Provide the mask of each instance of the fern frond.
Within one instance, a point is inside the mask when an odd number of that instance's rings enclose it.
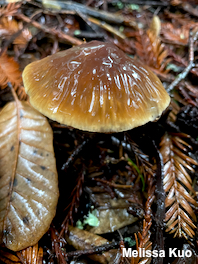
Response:
[[[5,247],[0,247],[0,263],[11,264],[21,264],[21,263],[20,259],[16,256],[15,252],[9,250]]]
[[[168,22],[169,23],[162,23],[162,28],[161,32],[166,42],[175,44],[180,45],[184,45],[185,47],[188,43],[189,35],[189,26],[184,25],[179,28],[175,28],[173,24]]]
[[[17,11],[20,7],[22,3],[23,2],[19,2],[15,3],[9,3],[6,5],[2,5],[4,6],[0,7],[0,17],[9,16],[11,16],[17,12]]]
[[[43,263],[43,250],[40,246],[40,248],[38,248],[38,244],[35,245],[31,247],[29,247],[21,251],[21,253],[23,257],[26,262],[26,263],[30,263],[41,264]]]
[[[4,37],[11,36],[21,30],[23,31],[14,39],[13,43],[15,44],[22,45],[26,45],[28,41],[32,38],[32,36],[30,32],[27,28],[23,29],[23,24],[20,22],[15,21],[17,20],[11,19],[9,18],[11,17],[4,17],[0,19],[0,27],[1,37]]]
[[[143,253],[144,249],[146,253],[146,250],[152,250],[152,243],[150,240],[150,232],[149,230],[151,226],[151,222],[149,223],[144,220],[143,223],[143,228],[142,233],[138,232],[138,237],[135,233],[136,247],[137,252],[142,251]],[[139,256],[135,258],[133,257],[132,256],[131,263],[132,264],[148,264],[151,262],[152,258],[150,257],[141,257]]]
[[[172,110],[169,115],[168,120],[169,120],[174,123],[176,121],[177,115],[180,110],[180,107],[175,100],[171,99],[170,106],[171,109],[172,107]]]
[[[19,65],[18,64],[12,57],[9,57],[5,54],[7,53],[3,53],[0,58],[0,69],[1,73],[0,78],[0,84],[1,88],[5,88],[7,86],[7,82],[11,82],[12,85],[14,89],[15,89],[22,84],[22,80],[21,73],[19,69]]]
[[[181,85],[180,90],[180,92],[182,95],[184,99],[184,100],[187,104],[191,104],[191,105],[196,107],[198,103],[198,89],[194,86],[188,82],[187,81],[185,82],[183,88]]]
[[[198,164],[193,158],[189,157],[187,151],[189,147],[188,144],[180,137],[184,134],[173,135],[175,134],[165,134],[162,139],[160,144],[161,148],[160,151],[163,157],[164,165],[164,178],[163,182],[166,195],[165,205],[166,209],[166,215],[165,220],[167,228],[165,232],[174,233],[174,237],[184,237],[188,240],[188,237],[194,237],[195,233],[194,230],[196,227],[194,223],[196,221],[196,217],[194,212],[191,206],[197,206],[197,203],[194,198],[195,192],[192,186],[192,181],[188,171],[195,172],[191,165],[198,165]]]
[[[150,67],[164,74],[168,72],[166,68],[167,65],[170,61],[170,59],[167,59],[167,52],[164,47],[164,46],[161,42],[160,38],[157,37],[151,30],[147,30],[146,35],[144,31],[139,31],[139,35],[137,36],[137,40],[135,44],[136,48],[136,51],[140,60]]]

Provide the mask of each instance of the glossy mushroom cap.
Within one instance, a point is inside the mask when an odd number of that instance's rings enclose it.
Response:
[[[30,102],[32,106],[49,118],[56,121],[78,129],[93,132],[119,132],[129,130],[156,119],[170,103],[170,98],[157,76],[147,67],[129,57],[122,51],[112,44],[97,41],[93,41],[82,45],[74,47],[47,57],[39,61],[33,62],[26,67],[23,73],[23,79],[25,88],[30,98]]]

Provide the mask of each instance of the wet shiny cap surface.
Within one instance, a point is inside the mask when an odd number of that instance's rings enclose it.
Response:
[[[30,64],[26,67],[23,73],[23,79],[25,88],[30,98],[30,102],[34,108],[51,119],[69,126],[86,131],[95,132],[119,132],[128,130],[142,125],[150,121],[161,115],[163,111],[170,103],[170,98],[157,76],[147,67],[129,57],[113,44],[93,41],[88,43],[65,50]]]

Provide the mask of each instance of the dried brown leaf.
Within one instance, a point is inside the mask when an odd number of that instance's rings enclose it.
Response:
[[[176,27],[171,23],[162,23],[162,27],[161,31],[162,35],[164,38],[164,40],[169,42],[169,43],[181,45],[186,45],[188,44],[189,34],[189,27],[186,27],[186,25],[182,26],[178,28],[174,28]]]
[[[97,235],[84,230],[79,229],[75,227],[69,226],[69,235],[67,236],[66,237],[67,242],[75,248],[79,250],[89,249],[93,249],[94,247],[101,246],[110,242],[104,238]],[[93,260],[103,264],[108,263],[110,262],[113,257],[114,259],[114,254],[116,250],[110,250],[106,252],[104,252],[101,254],[95,254],[88,256]]]
[[[194,28],[198,26],[198,24],[196,20],[192,20],[190,17],[186,16],[186,14],[178,12],[171,13],[167,9],[166,14],[170,21],[171,20],[172,20],[172,24],[175,26],[177,27],[175,28],[181,28],[179,27],[184,26],[189,29]],[[162,26],[163,28],[163,23]]]
[[[197,206],[197,203],[194,198],[195,192],[192,186],[192,181],[187,169],[193,172],[192,164],[197,165],[197,161],[188,156],[189,145],[180,137],[184,137],[183,133],[179,138],[179,134],[171,135],[166,133],[163,137],[160,145],[161,147],[160,151],[163,157],[164,163],[164,189],[166,193],[165,205],[166,209],[166,215],[165,220],[167,228],[165,232],[174,233],[174,237],[176,236],[188,238],[188,236],[193,237],[195,234],[194,230],[196,227],[192,221],[196,221],[196,217],[191,205]],[[188,146],[188,149],[185,147],[183,146]]]
[[[91,227],[89,229],[90,232],[97,234],[102,234],[110,232],[112,232],[137,221],[139,219],[128,212],[127,210],[131,203],[126,199],[127,195],[127,192],[129,195],[130,191],[122,192],[121,189],[117,197],[113,199],[112,199],[109,194],[106,193],[92,194],[98,206],[98,207],[94,209],[95,216],[96,216],[99,222],[97,226]],[[105,210],[104,211],[104,206],[107,205],[110,207]],[[143,211],[139,216],[139,218],[143,216]]]
[[[0,243],[4,242],[8,248],[15,251],[23,249],[36,243],[48,229],[51,222],[55,214],[58,197],[58,181],[57,177],[56,166],[53,149],[53,136],[51,128],[48,123],[46,118],[34,109],[26,102],[21,102],[17,100],[16,102],[10,102],[4,107],[0,113],[0,165],[1,169],[0,174]]]

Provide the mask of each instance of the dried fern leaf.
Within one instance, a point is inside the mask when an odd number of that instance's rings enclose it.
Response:
[[[168,120],[174,123],[175,123],[177,116],[178,112],[180,111],[180,107],[179,106],[175,101],[176,100],[172,100],[171,98],[170,107],[172,110],[169,115],[168,118]]]
[[[143,228],[142,233],[138,233],[138,237],[135,233],[136,247],[136,249],[138,252],[142,250],[142,252],[147,250],[151,251],[152,249],[152,243],[150,240],[150,232],[149,230],[151,226],[151,222],[149,222],[149,223],[144,220],[143,223]],[[131,263],[132,264],[147,264],[151,263],[152,258],[150,257],[141,257],[139,256],[135,258],[133,257],[132,256]]]
[[[187,169],[192,172],[195,172],[191,165],[198,165],[197,161],[188,156],[187,153],[189,146],[178,134],[174,135],[165,134],[162,139],[160,144],[161,148],[160,151],[163,157],[164,165],[164,178],[163,182],[166,195],[165,205],[166,209],[166,215],[165,220],[167,228],[165,232],[174,233],[174,237],[185,237],[186,239],[195,235],[194,229],[196,228],[195,224],[192,222],[196,222],[196,216],[191,206],[192,205],[196,206],[198,205],[194,198],[195,192],[192,186],[192,181]]]
[[[25,45],[31,40],[32,36],[30,32],[27,28],[23,29],[23,24],[20,22],[15,21],[17,20],[11,19],[9,18],[11,17],[4,17],[0,19],[0,26],[1,38],[5,37],[9,37],[18,32],[21,30],[23,31],[14,39],[13,44],[16,44],[24,46]]]
[[[178,28],[178,27],[176,28],[172,23],[166,22],[167,23],[162,23],[162,28],[161,32],[166,42],[173,44],[184,45],[185,47],[188,43],[189,35],[189,25],[184,25]],[[192,25],[191,26],[192,28]]]
[[[11,264],[21,264],[21,263],[20,259],[16,256],[14,252],[10,251],[4,247],[3,247],[1,248],[0,249],[0,263]]]
[[[12,85],[14,89],[21,85],[22,81],[21,73],[19,70],[19,66],[17,62],[12,58],[7,56],[6,53],[3,53],[0,57],[0,73],[1,71],[0,78],[0,84],[1,88],[5,88],[7,86],[7,82],[11,82]]]
[[[138,37],[137,35],[137,40],[135,44],[136,48],[136,51],[140,60],[153,69],[154,69],[163,74],[165,74],[169,71],[165,68],[170,61],[170,59],[167,59],[167,52],[164,48],[164,46],[161,42],[161,41],[152,30],[148,29],[146,33],[140,30]]]
[[[57,174],[52,141],[53,141],[53,136],[51,128],[48,123],[46,118],[34,109],[26,102],[15,101],[7,104],[0,113],[0,197],[0,242],[4,242],[7,247],[15,252],[37,243],[38,241],[48,229],[51,222],[55,214],[58,197],[58,183]]]
[[[32,247],[29,247],[23,250],[22,251],[21,253],[23,257],[26,262],[26,264],[42,264],[43,262],[43,250],[40,246],[40,248],[38,248],[38,243]]]
[[[22,85],[22,81],[21,72],[20,72],[18,63],[12,58],[7,56],[6,53],[3,53],[0,57],[0,88],[3,89],[6,87],[7,87],[7,83],[10,82],[17,93],[20,99],[23,100],[27,99],[27,94],[26,94],[23,86]]]
[[[16,3],[9,3],[6,5],[2,5],[4,6],[0,7],[0,17],[9,16],[11,16],[15,14],[20,7],[22,3],[23,2],[19,3],[20,2]]]

